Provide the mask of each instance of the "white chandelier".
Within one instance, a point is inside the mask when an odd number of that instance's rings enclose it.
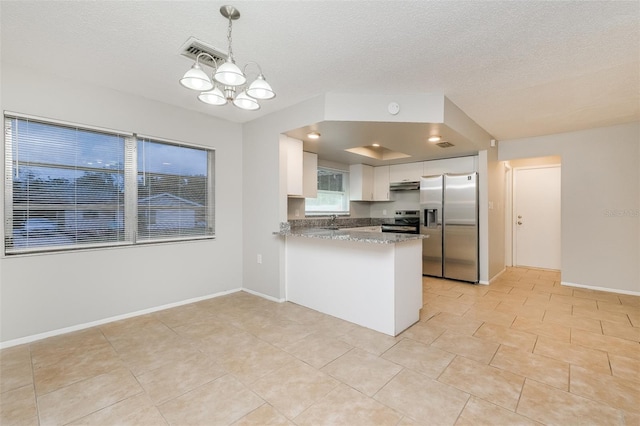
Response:
[[[181,85],[189,89],[199,91],[198,99],[205,103],[213,105],[224,105],[231,101],[236,107],[246,110],[256,110],[260,108],[258,100],[266,100],[274,98],[275,94],[271,87],[264,77],[260,65],[255,62],[248,62],[242,71],[235,63],[232,48],[232,21],[240,18],[240,12],[233,6],[225,5],[220,8],[220,12],[228,21],[228,30],[227,34],[228,44],[228,56],[225,63],[218,66],[214,57],[206,52],[198,54],[194,64],[184,75],[180,81]],[[204,56],[208,57],[212,60],[215,70],[213,80],[209,78],[200,65],[200,58]],[[257,66],[259,72],[257,77],[247,86],[246,69],[251,64]]]

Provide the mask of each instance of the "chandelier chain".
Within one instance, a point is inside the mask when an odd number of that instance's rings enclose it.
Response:
[[[228,30],[227,35],[228,43],[229,49],[228,47],[229,53],[229,59],[230,61],[235,63],[234,56],[233,58],[232,43],[232,20],[231,16],[229,16],[228,21]]]

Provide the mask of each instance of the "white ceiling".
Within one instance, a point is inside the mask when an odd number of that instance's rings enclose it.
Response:
[[[240,9],[241,17],[233,26],[233,50],[239,64],[257,60],[278,95],[274,100],[264,102],[261,111],[245,112],[231,106],[213,107],[198,102],[195,93],[182,88],[177,81],[192,63],[178,52],[190,35],[226,51],[226,21],[217,10],[229,2],[212,1],[14,1],[0,1],[2,62],[27,67],[108,87],[236,122],[245,122],[327,92],[368,93],[442,93],[498,140],[563,132],[640,120],[640,1],[519,1],[235,1],[231,4]]]

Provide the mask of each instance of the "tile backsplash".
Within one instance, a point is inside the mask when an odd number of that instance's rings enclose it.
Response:
[[[280,230],[283,231],[289,229],[311,228],[324,227],[335,225],[341,228],[355,227],[374,226],[380,225],[384,223],[393,223],[393,218],[337,218],[334,223],[331,218],[323,217],[319,218],[314,218],[294,219],[280,223]]]

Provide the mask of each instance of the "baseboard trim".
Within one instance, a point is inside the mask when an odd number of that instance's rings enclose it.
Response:
[[[287,301],[284,298],[280,299],[252,290],[246,288],[242,288],[241,291],[246,292],[255,296],[257,296],[274,302],[281,303]]]
[[[507,268],[505,267],[498,273],[491,278],[490,278],[489,282],[482,282],[483,284],[487,283],[485,284],[489,285],[497,279],[505,272],[506,272]]]
[[[0,349],[3,349],[40,340],[51,337],[69,333],[121,320],[147,314],[172,308],[205,300],[215,298],[241,291],[244,289],[238,288],[237,289],[229,290],[176,302],[124,314],[106,318],[99,320],[36,334],[11,340],[0,342]]]
[[[632,291],[619,289],[615,289],[606,287],[594,286],[580,284],[561,281],[561,285],[571,287],[583,288],[585,289],[610,292],[615,293],[636,296],[640,296],[640,291]]]
[[[495,280],[502,274],[507,270],[506,267],[498,273],[487,281],[488,280],[479,280],[478,284],[487,285],[489,285]]]

